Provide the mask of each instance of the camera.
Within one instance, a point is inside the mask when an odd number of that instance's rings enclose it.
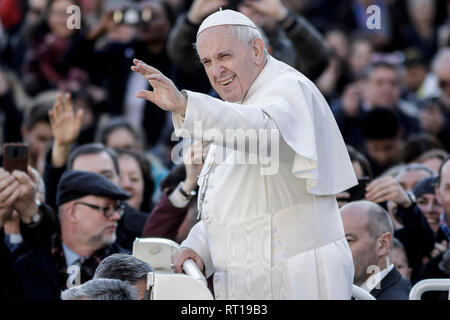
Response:
[[[350,202],[355,201],[362,200],[365,198],[366,190],[365,190],[367,186],[370,182],[371,181],[369,177],[363,177],[359,179],[358,180],[358,184],[347,190],[346,191],[351,196],[348,198],[343,198],[337,200],[339,201]]]
[[[115,24],[121,24],[132,25],[134,26],[147,23],[152,19],[152,12],[151,8],[147,7],[141,8],[136,4],[126,1],[121,1],[113,3],[109,9],[112,13],[112,18]]]

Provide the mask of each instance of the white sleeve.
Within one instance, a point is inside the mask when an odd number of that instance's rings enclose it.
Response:
[[[249,146],[256,146],[262,142],[267,143],[267,148],[270,148],[270,142],[275,140],[278,142],[280,135],[278,126],[272,118],[260,107],[256,105],[246,105],[224,101],[204,94],[184,90],[187,94],[187,102],[186,113],[184,118],[179,113],[172,113],[172,119],[175,130],[175,134],[180,137],[198,140],[210,141],[219,146],[227,147],[233,149],[238,148],[240,140],[245,146],[246,153],[258,153],[259,150],[250,148]],[[282,99],[275,99],[278,105],[283,103]],[[260,131],[265,129],[263,136]]]
[[[214,273],[214,268],[211,257],[210,251],[207,231],[206,226],[203,221],[199,221],[198,223],[193,226],[187,238],[181,243],[181,247],[186,247],[191,249],[197,253],[201,258],[205,266],[206,279]]]
[[[358,183],[344,141],[331,111],[325,99],[318,89],[308,80],[300,77],[296,79],[289,74],[275,81],[269,86],[262,88],[260,93],[247,104],[229,103],[203,94],[187,91],[187,107],[184,122],[177,113],[172,116],[176,135],[201,140],[208,140],[219,146],[240,150],[235,147],[240,144],[233,139],[229,139],[226,132],[236,132],[240,130],[245,138],[246,154],[259,153],[264,150],[277,151],[283,140],[295,153],[295,157],[292,162],[292,174],[298,178],[307,180],[307,189],[310,193],[318,195],[333,195],[346,190]],[[278,140],[266,137],[272,134],[274,127],[278,132]],[[213,138],[205,137],[206,131],[210,131],[222,139]],[[261,142],[267,144],[253,152],[255,144],[261,146]],[[269,159],[276,162],[278,155]],[[246,132],[253,132],[259,133],[252,136]],[[266,132],[265,137],[260,135],[259,132]],[[222,141],[226,141],[225,146]]]

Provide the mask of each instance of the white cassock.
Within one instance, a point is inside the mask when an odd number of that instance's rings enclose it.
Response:
[[[214,128],[225,134],[227,129],[280,129],[280,161],[277,173],[272,175],[261,174],[262,164],[238,164],[232,160],[234,156],[243,157],[243,152],[233,151],[224,162],[218,164],[215,156],[221,147],[214,140],[199,179],[200,195],[205,194],[204,201],[198,200],[202,219],[192,229],[187,238],[181,245],[193,249],[203,260],[207,277],[214,273],[214,290],[216,299],[350,299],[354,272],[351,252],[346,241],[335,195],[358,183],[340,132],[327,103],[313,83],[298,71],[270,56],[267,64],[252,85],[241,103],[224,102],[203,94],[186,91],[188,98],[186,114],[184,119],[178,114],[173,113],[173,120],[177,135],[183,135],[183,129],[196,139],[203,139],[194,129],[195,121],[201,121],[204,131]]]

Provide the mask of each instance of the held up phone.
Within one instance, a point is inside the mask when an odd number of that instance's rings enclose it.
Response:
[[[28,156],[28,148],[25,144],[19,143],[7,143],[3,145],[3,168],[7,171],[11,172],[15,170],[19,170],[22,171],[27,172]]]
[[[367,186],[370,182],[370,178],[368,177],[363,177],[359,179],[358,180],[358,185],[355,186],[351,188],[346,191],[350,194],[350,198],[344,200],[350,202],[364,199],[365,197],[366,190],[365,190]]]

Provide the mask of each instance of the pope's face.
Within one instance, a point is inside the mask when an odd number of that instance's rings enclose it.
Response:
[[[253,82],[256,78],[261,70],[261,65],[263,62],[263,54],[252,44],[247,45],[238,40],[229,26],[217,26],[206,29],[198,36],[197,47],[198,54],[208,76],[210,83],[223,100],[231,102],[238,102],[242,101]]]

